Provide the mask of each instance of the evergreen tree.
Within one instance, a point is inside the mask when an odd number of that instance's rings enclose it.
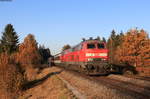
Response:
[[[116,33],[114,29],[113,29],[111,33],[111,35],[108,40],[107,45],[107,47],[109,51],[108,55],[109,59],[109,63],[113,63],[114,61],[115,47]]]
[[[106,44],[106,40],[103,36],[102,41],[103,42],[105,42]]]
[[[101,41],[101,39],[98,35],[96,39],[97,40]]]
[[[121,31],[120,34],[120,36],[124,35],[123,31]]]
[[[116,33],[114,29],[113,29],[111,33],[111,39],[114,40],[115,40],[116,37]]]
[[[121,44],[122,44],[124,35],[122,31],[121,32],[121,33],[116,35],[116,34],[115,30],[112,30],[111,35],[109,38],[107,43],[107,47],[109,50],[108,57],[109,55],[109,62],[112,63],[116,63],[117,59],[116,56],[117,50],[118,46],[119,48]]]
[[[68,43],[67,45],[64,45],[62,49],[62,51],[72,48],[71,47]]]
[[[2,45],[0,41],[0,53],[2,53]]]
[[[18,36],[13,27],[13,25],[10,24],[6,25],[6,26],[3,33],[2,32],[1,44],[1,48],[2,52],[6,52],[10,54],[16,51],[18,47],[18,43],[19,41]]]
[[[38,51],[39,49],[39,52],[42,58],[41,63],[47,63],[48,62],[48,58],[52,56],[49,48],[45,48],[45,46],[43,45],[41,46],[40,44]]]
[[[85,41],[87,40],[84,38],[82,38],[83,43]]]

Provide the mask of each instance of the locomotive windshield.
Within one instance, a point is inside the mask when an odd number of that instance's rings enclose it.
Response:
[[[94,44],[90,43],[92,44],[87,44],[87,49],[92,49],[96,48],[95,45],[96,44]]]
[[[99,49],[104,49],[105,48],[104,44],[100,43],[97,44],[99,45],[97,45]]]

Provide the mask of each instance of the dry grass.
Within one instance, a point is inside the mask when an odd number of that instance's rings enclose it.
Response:
[[[61,71],[53,71],[53,69],[49,68],[45,68],[47,69],[42,69],[44,70],[40,72],[42,73],[36,74],[35,80],[28,82],[27,86],[29,87],[27,88],[26,89],[24,95],[20,96],[20,99],[27,99],[25,98],[34,99],[40,99],[38,98],[47,99],[73,99],[75,98],[71,91],[67,89],[66,85],[55,75],[61,73]]]
[[[4,95],[9,95],[6,97],[17,97],[17,96],[19,93],[22,83],[24,82],[23,75],[19,73],[16,69],[14,65],[7,65],[5,66],[4,64],[5,68],[0,68],[0,90],[3,90],[0,92],[4,92],[0,94],[0,97]]]
[[[24,74],[27,80],[27,81],[31,81],[36,79],[37,71],[38,73],[38,68],[33,68],[33,66],[32,65],[23,66],[25,67],[25,73]]]
[[[136,68],[139,73],[139,75],[144,76],[145,76],[149,77],[150,75],[150,66],[144,67],[140,66],[142,67],[138,67]]]

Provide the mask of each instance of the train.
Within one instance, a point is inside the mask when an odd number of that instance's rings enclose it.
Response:
[[[99,74],[102,75],[106,75],[113,71],[120,73],[122,73],[126,71],[128,73],[135,73],[135,71],[134,67],[126,65],[111,64],[107,61],[109,60],[108,55],[108,50],[106,46],[106,43],[101,41],[97,39],[88,39],[90,40],[85,40],[74,46],[70,48],[65,50],[58,54],[54,56],[54,63],[55,65],[65,67],[65,68],[74,70],[80,72],[82,72],[88,75],[95,75]]]

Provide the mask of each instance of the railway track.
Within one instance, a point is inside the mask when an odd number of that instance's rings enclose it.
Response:
[[[128,77],[131,78],[138,79],[148,81],[150,81],[150,77],[146,77],[138,76],[130,76],[132,77]]]
[[[95,77],[93,78],[89,78],[92,80],[101,84],[103,84],[103,85],[113,89],[117,89],[118,90],[126,93],[132,95],[136,96],[136,98],[144,99],[148,98],[146,99],[150,98],[150,89],[148,88],[146,88],[142,86],[135,84],[119,80],[107,78],[108,77]]]
[[[108,76],[88,76],[84,74],[77,72],[76,72],[72,70],[65,69],[65,71],[70,72],[68,73],[72,73],[76,76],[79,76],[89,80],[89,81],[93,81],[93,82],[101,85],[106,86],[109,88],[114,89],[126,94],[133,96],[137,99],[149,99],[150,97],[150,87],[145,86],[138,84],[130,83],[133,81],[129,82],[131,81],[124,81],[120,79],[118,79],[111,77],[111,78]],[[144,79],[138,78],[134,78],[137,79],[143,80]],[[147,78],[146,81],[148,81]],[[131,79],[132,81],[132,78]]]

